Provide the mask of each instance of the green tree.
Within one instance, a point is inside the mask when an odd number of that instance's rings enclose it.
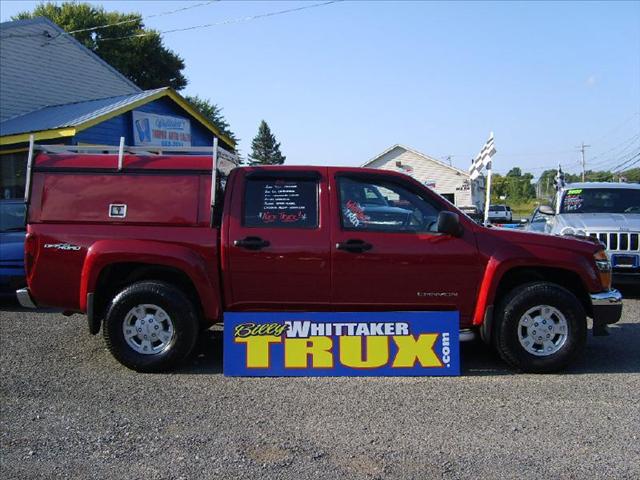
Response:
[[[73,37],[127,77],[142,89],[151,89],[169,86],[177,90],[184,88],[187,84],[187,80],[181,71],[185,68],[184,60],[178,55],[164,46],[160,33],[154,30],[146,29],[141,15],[137,13],[108,12],[101,6],[95,6],[88,3],[66,2],[58,5],[49,2],[38,4],[32,12],[25,11],[18,14],[13,19],[25,19],[37,17],[46,17],[67,32],[109,25],[109,27],[73,33]],[[142,34],[146,36],[113,40],[105,39],[117,37],[127,37]]]
[[[585,182],[595,182],[602,181],[606,182],[611,181],[614,179],[613,173],[609,171],[598,171],[587,170],[585,173]],[[565,179],[566,183],[571,183],[582,182],[582,173],[577,173],[575,174],[566,174]]]
[[[540,186],[540,190],[539,190],[541,197],[552,198],[556,191],[556,189],[554,181],[557,174],[557,169],[548,169],[543,171],[538,180]],[[566,173],[565,175],[565,182],[566,180]]]
[[[221,132],[237,143],[239,140],[231,129],[229,124],[226,120],[222,113],[222,108],[208,100],[200,97],[196,95],[197,96],[186,96],[185,98],[216,126]]]
[[[500,197],[506,195],[506,177],[503,176],[497,173],[493,173],[491,183],[492,181],[491,187],[492,203],[496,203],[500,201]]]
[[[535,188],[532,183],[533,175],[529,173],[523,173],[519,167],[514,167],[504,176],[497,174],[493,174],[492,179],[492,202],[501,202],[500,197],[504,196],[506,201],[510,203],[519,203],[529,201],[535,198]]]
[[[262,120],[259,126],[258,133],[252,141],[252,153],[249,159],[250,165],[274,165],[283,164],[287,158],[280,152],[280,144],[276,139],[266,122]]]
[[[640,183],[640,167],[636,168],[633,168],[625,171],[620,174],[621,177],[626,178],[626,182]]]

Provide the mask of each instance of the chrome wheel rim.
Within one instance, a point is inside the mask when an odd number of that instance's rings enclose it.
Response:
[[[158,354],[170,348],[175,339],[175,331],[173,322],[170,316],[159,306],[152,304],[139,304],[131,309],[125,317],[123,324],[123,332],[125,340],[128,346],[138,353],[146,355]]]
[[[557,308],[547,305],[540,305],[529,309],[521,317],[518,324],[518,338],[521,345],[528,353],[537,356],[548,356],[557,353],[566,343],[568,336],[568,324],[564,315]]]

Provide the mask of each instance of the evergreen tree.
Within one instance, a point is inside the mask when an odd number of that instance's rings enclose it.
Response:
[[[276,139],[266,122],[262,120],[259,127],[257,136],[252,141],[252,153],[249,159],[250,165],[276,165],[283,164],[287,158],[280,152],[280,143],[276,141]]]

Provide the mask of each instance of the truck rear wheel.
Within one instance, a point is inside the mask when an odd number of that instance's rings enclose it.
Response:
[[[129,286],[114,297],[106,315],[103,333],[108,349],[118,361],[129,368],[142,372],[157,372],[173,368],[186,358],[192,350],[196,342],[199,329],[197,314],[193,304],[182,291],[169,284],[156,281],[142,281]]]
[[[546,373],[561,370],[581,354],[585,347],[587,330],[586,315],[581,304],[574,294],[559,285],[547,282],[535,282],[518,287],[505,296],[499,307],[494,339],[494,343],[500,356],[510,365],[523,371],[535,373]]]

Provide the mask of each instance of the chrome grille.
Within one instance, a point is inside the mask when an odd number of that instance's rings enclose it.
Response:
[[[631,233],[625,232],[587,232],[587,235],[598,240],[606,246],[607,250],[620,251],[640,251],[640,233],[635,232]]]

